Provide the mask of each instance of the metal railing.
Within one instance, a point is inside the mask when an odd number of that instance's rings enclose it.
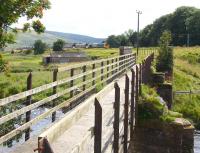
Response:
[[[119,82],[112,83],[105,88],[100,92],[86,102],[85,102],[83,106],[77,110],[76,109],[68,115],[62,120],[53,127],[52,127],[40,135],[38,141],[38,149],[39,153],[44,153],[48,150],[49,153],[54,153],[53,149],[51,148],[51,144],[64,132],[72,126],[81,116],[80,114],[83,114],[89,109],[90,105],[94,103],[95,108],[94,125],[92,132],[89,133],[87,138],[92,139],[94,136],[94,153],[102,153],[102,111],[102,107],[100,101],[103,95],[109,91],[113,89],[115,90],[114,101],[113,105],[114,105],[113,109],[114,114],[113,131],[113,138],[112,145],[113,153],[118,153],[120,149],[121,143],[123,144],[123,152],[126,153],[128,152],[128,146],[130,141],[133,140],[133,132],[134,126],[138,124],[137,118],[138,120],[138,105],[139,97],[141,90],[141,84],[149,82],[151,64],[154,58],[154,54],[149,55],[141,64],[137,64],[135,68],[131,68],[131,77],[125,74],[125,88],[124,93],[118,83]],[[122,131],[123,135],[123,141],[120,135],[121,131],[120,126],[120,107],[121,103],[120,98],[121,94],[124,94],[125,101],[124,105],[122,118],[123,122],[123,127]],[[66,127],[66,129],[62,129],[64,131],[58,131],[55,129],[60,129],[59,127]],[[76,143],[82,144],[82,142],[78,142]],[[71,121],[73,117],[73,122]]]
[[[54,122],[56,118],[56,112],[62,108],[72,109],[81,102],[76,100],[83,97],[94,90],[98,85],[104,85],[111,81],[115,78],[123,73],[134,65],[136,64],[136,54],[126,54],[128,55],[118,56],[111,58],[94,61],[78,64],[68,67],[55,69],[53,72],[53,82],[48,84],[43,85],[32,89],[32,79],[33,75],[30,73],[27,79],[27,91],[22,92],[2,99],[0,99],[0,107],[4,107],[15,102],[15,101],[22,100],[26,97],[25,106],[7,114],[0,117],[0,125],[4,124],[9,121],[21,115],[25,114],[25,119],[26,119],[25,123],[13,130],[0,137],[0,144],[9,140],[20,133],[25,132],[25,140],[28,140],[30,137],[30,130],[31,126],[37,123],[41,120],[48,116],[52,115],[52,122]],[[53,103],[52,108],[41,114],[31,119],[31,111],[43,105],[49,104]],[[44,92],[51,89],[53,94],[36,102],[32,103],[32,97],[36,94]],[[69,77],[59,80],[58,79],[58,72],[67,72],[71,75]],[[57,104],[56,99],[68,94],[70,95],[65,101],[59,101],[59,104]],[[60,91],[58,91],[58,86],[68,85]],[[82,88],[80,92],[75,94],[75,90]]]

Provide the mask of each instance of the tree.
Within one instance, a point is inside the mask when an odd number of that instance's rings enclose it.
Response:
[[[36,40],[34,44],[34,54],[37,55],[35,54],[40,54],[44,53],[47,48],[47,47],[46,43],[44,43],[40,40]]]
[[[13,32],[16,32],[20,29],[15,28],[11,28],[11,26],[12,24],[17,22],[19,18],[23,17],[27,17],[28,20],[35,18],[42,18],[43,16],[43,11],[50,8],[50,4],[49,0],[1,0],[0,9],[0,48],[1,48],[5,47],[7,43],[14,43],[14,36]],[[44,32],[45,28],[39,20],[35,20],[37,21],[33,21],[32,24],[28,23],[24,24],[24,28],[20,30],[22,30],[24,32],[30,29],[31,27],[38,33]],[[10,29],[14,29],[13,30],[11,33]]]
[[[62,51],[65,44],[65,41],[61,39],[58,39],[57,41],[53,43],[53,51]]]
[[[200,9],[198,10],[196,10],[193,14],[193,15],[188,18],[186,22],[187,30],[187,34],[191,35],[189,36],[190,38],[190,45],[194,46],[195,45],[200,45],[200,19],[199,21],[200,15]]]
[[[116,48],[121,46],[125,46],[129,45],[129,41],[128,37],[124,34],[120,34],[122,35],[116,35],[118,36],[113,35],[109,36],[106,41],[107,44],[112,48]]]
[[[129,44],[133,45],[131,46],[135,46],[135,45],[137,42],[137,32],[130,29],[129,30],[125,32],[126,37],[128,38]]]
[[[172,40],[171,44],[175,45],[176,46],[182,46],[187,44],[187,38],[189,33],[190,35],[190,45],[200,45],[200,36],[199,34],[200,24],[199,20],[200,16],[200,9],[199,9],[192,7],[187,7],[183,6],[185,7],[180,7],[176,9],[176,11],[170,14],[165,15],[157,19],[152,23],[154,24],[147,25],[142,31],[141,29],[140,36],[141,40],[140,42],[141,46],[155,46],[159,45],[159,40],[162,34],[165,30],[167,30],[171,31],[172,36]]]
[[[159,50],[159,54],[157,58],[157,60],[156,67],[157,71],[166,72],[164,71],[172,72],[173,66],[173,51],[171,47],[169,47],[169,45],[172,39],[171,32],[167,31],[165,31],[161,34],[163,35],[160,37],[159,47],[160,46]]]
[[[107,43],[107,45],[108,43],[111,48],[115,48],[120,46],[120,41],[118,37],[114,35],[112,35],[108,37],[106,41]]]

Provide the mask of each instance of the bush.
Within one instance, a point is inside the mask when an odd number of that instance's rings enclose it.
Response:
[[[35,54],[40,54],[44,53],[47,47],[46,43],[44,43],[40,40],[36,40],[34,44],[34,54],[37,55]]]
[[[169,47],[169,44],[171,40],[171,33],[167,31],[165,31],[160,38],[160,43],[159,54],[157,58],[156,69],[158,71],[164,72],[166,71],[171,72],[173,69],[173,51],[172,47]]]
[[[0,73],[3,72],[5,72],[8,76],[9,71],[9,67],[8,63],[4,60],[2,55],[0,53]]]
[[[27,55],[32,53],[32,50],[28,49],[29,50],[26,50],[23,52]]]
[[[143,85],[142,86],[142,93],[139,100],[138,107],[138,115],[140,120],[158,120],[164,122],[171,122],[175,120],[177,118],[182,118],[182,114],[175,112],[173,112],[169,110],[168,109],[165,102],[161,100],[161,99],[156,92],[154,88],[150,88],[149,86]]]
[[[60,39],[57,40],[57,41],[53,43],[53,51],[62,51],[65,43],[66,42]]]

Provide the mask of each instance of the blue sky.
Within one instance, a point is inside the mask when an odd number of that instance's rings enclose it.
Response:
[[[51,9],[45,12],[44,16],[42,20],[48,30],[80,34],[104,38],[112,34],[120,34],[129,29],[137,30],[137,17],[136,10],[142,10],[141,21],[141,28],[142,28],[151,23],[157,18],[163,15],[173,12],[177,7],[182,6],[192,6],[200,8],[200,0],[136,0],[76,0],[50,0],[52,4]],[[25,20],[24,18],[19,20],[18,26],[22,25]]]

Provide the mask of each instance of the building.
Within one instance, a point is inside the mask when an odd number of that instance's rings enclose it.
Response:
[[[49,55],[43,57],[43,62],[44,64],[55,63],[63,63],[76,62],[85,61],[89,60],[89,59],[85,53],[83,52],[56,52],[52,53]]]

